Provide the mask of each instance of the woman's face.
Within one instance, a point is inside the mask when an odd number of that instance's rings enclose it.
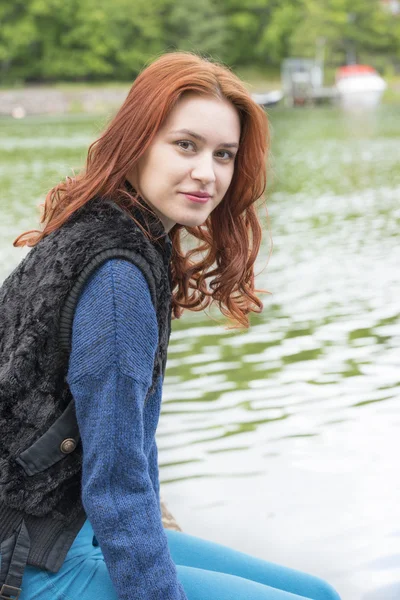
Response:
[[[240,120],[236,109],[228,100],[189,93],[179,100],[149,147],[132,170],[127,174],[127,178],[135,189],[154,210],[162,222],[167,232],[177,223],[188,226],[197,226],[202,224],[217,205],[222,201],[232,179],[240,135]]]

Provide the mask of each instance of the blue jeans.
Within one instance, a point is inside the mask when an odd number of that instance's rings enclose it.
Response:
[[[178,577],[189,600],[302,600],[306,599],[319,600],[341,600],[334,589],[321,579],[290,569],[273,564],[221,545],[179,532],[166,530],[171,556],[177,566]],[[27,565],[24,575],[20,600],[118,600],[109,576],[101,549],[92,545],[93,532],[90,522],[87,520],[72,545],[60,570],[55,574]]]

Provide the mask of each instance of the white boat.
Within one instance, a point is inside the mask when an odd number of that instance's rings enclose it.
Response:
[[[261,106],[272,106],[278,103],[282,100],[283,96],[283,92],[279,90],[274,90],[264,93],[256,93],[252,94],[252,98],[255,102]]]
[[[383,78],[377,72],[373,67],[366,65],[353,64],[338,68],[336,74],[336,87],[340,104],[345,108],[375,108],[380,102],[387,85]]]

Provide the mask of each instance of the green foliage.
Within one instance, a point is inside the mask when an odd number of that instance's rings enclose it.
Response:
[[[293,30],[291,37],[290,49],[293,54],[299,54],[303,56],[314,56],[317,41],[325,42],[327,63],[335,65],[344,64],[348,61],[354,61],[363,62],[367,54],[370,59],[377,55],[385,55],[386,59],[392,57],[399,56],[399,20],[383,9],[380,2],[376,0],[304,0],[298,24]]]
[[[296,28],[301,12],[300,2],[290,2],[288,3],[282,3],[276,7],[263,31],[258,44],[260,54],[266,56],[269,63],[274,64],[279,64],[282,58],[289,56],[290,52],[290,43],[291,37]]]
[[[164,31],[164,42],[166,48],[188,51],[194,51],[213,56],[225,61],[226,48],[229,41],[228,34],[227,19],[213,0],[196,0],[196,2],[188,2],[171,0],[165,3],[163,19]]]
[[[234,67],[253,67],[278,68],[283,58],[290,56],[314,56],[318,44],[325,44],[327,64],[333,67],[354,56],[359,60],[375,61],[383,69],[390,63],[395,66],[400,59],[400,20],[385,12],[378,0],[246,0],[197,0],[193,3],[186,0],[69,0],[0,0],[0,80],[2,84],[23,81],[131,81],[148,61],[165,51],[177,49],[195,51],[215,57]]]

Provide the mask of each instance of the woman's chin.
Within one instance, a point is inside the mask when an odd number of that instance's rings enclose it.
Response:
[[[178,221],[177,222],[181,225],[187,227],[197,227],[203,224],[207,218],[208,214],[206,217],[200,217],[200,215],[196,216],[194,216],[182,218]]]

